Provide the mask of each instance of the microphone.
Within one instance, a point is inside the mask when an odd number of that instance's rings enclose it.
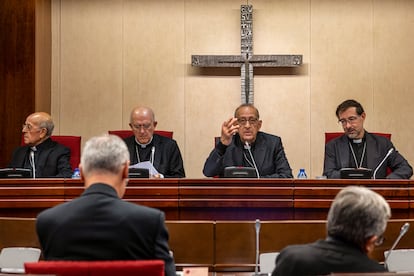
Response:
[[[373,175],[373,177],[371,178],[376,179],[376,174],[378,170],[389,156],[394,150],[394,148],[390,148],[387,153],[383,159],[375,169]]]
[[[256,235],[256,255],[255,270],[255,274],[253,275],[258,276],[259,274],[258,270],[259,266],[259,246],[260,228],[261,224],[259,219],[256,219],[255,225]]]
[[[255,162],[255,160],[252,154],[250,144],[246,141],[245,140],[245,144],[244,148],[247,149],[252,160],[257,176],[257,178],[260,178],[259,172],[257,166]]]
[[[388,252],[388,253],[385,259],[384,264],[385,268],[387,268],[387,261],[389,257],[390,256],[392,251],[393,251],[400,240],[407,232],[409,229],[410,225],[407,221],[401,228],[400,232],[397,238],[392,246]]]
[[[31,167],[32,165],[33,178],[36,178],[36,171],[35,164],[34,151],[32,150],[31,149],[29,159]]]
[[[152,146],[151,151],[151,157],[150,159],[152,166],[154,162],[155,149],[155,146]]]

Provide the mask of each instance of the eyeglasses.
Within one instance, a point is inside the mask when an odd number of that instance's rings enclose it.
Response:
[[[146,124],[136,124],[138,125],[131,124],[131,127],[136,130],[140,130],[141,128],[145,130],[147,130],[151,128],[152,127],[152,123],[148,123]]]
[[[28,132],[30,132],[36,130],[32,125],[28,124],[23,124],[22,127],[23,132],[26,128]]]
[[[379,246],[382,245],[385,240],[384,236],[383,235],[379,236],[375,241],[374,244],[375,246]]]
[[[345,118],[343,119],[338,120],[338,123],[342,125],[343,126],[345,126],[347,123],[351,124],[351,125],[356,123],[356,120],[361,116],[359,115],[357,116],[352,116],[346,119]]]
[[[258,119],[256,118],[238,118],[237,121],[239,125],[245,126],[247,123],[247,122],[251,125],[255,126],[258,123]]]

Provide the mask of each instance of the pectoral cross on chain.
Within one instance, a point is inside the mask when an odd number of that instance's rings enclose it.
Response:
[[[253,31],[252,26],[253,20],[252,15],[253,9],[252,5],[241,5],[241,55],[192,55],[192,66],[203,67],[241,67],[241,103],[253,103],[254,96],[253,93],[253,67],[299,67],[302,63],[302,55],[253,55]]]

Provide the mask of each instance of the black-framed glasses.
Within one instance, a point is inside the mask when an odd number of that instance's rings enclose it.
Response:
[[[238,124],[243,126],[247,125],[247,122],[251,125],[255,126],[258,122],[258,119],[256,118],[238,118],[237,121]]]
[[[355,124],[356,120],[361,116],[359,115],[355,116],[351,116],[347,118],[345,118],[338,120],[338,123],[342,125],[343,126],[344,126],[348,123],[352,125],[353,124]]]

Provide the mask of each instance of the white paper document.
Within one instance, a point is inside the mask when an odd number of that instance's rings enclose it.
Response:
[[[133,165],[130,165],[129,168],[139,168],[148,169],[149,171],[150,176],[158,175],[159,173],[154,167],[151,162],[147,161],[142,162],[138,163],[137,163]]]

